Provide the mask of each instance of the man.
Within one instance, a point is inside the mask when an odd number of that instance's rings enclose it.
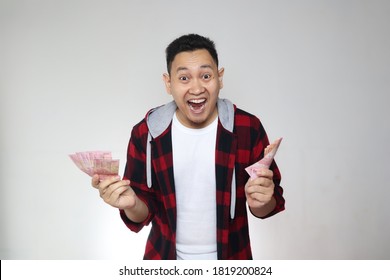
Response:
[[[250,245],[246,204],[255,217],[266,218],[284,210],[283,190],[280,185],[281,175],[275,162],[267,169],[258,170],[258,178],[251,180],[245,171],[246,167],[261,159],[268,144],[268,138],[259,119],[252,115],[239,109],[228,100],[219,98],[219,92],[223,85],[224,68],[218,68],[218,58],[214,43],[209,39],[196,34],[189,34],[176,39],[166,49],[168,73],[163,75],[167,93],[173,96],[173,101],[160,107],[150,110],[144,119],[133,128],[128,147],[127,162],[123,179],[115,177],[99,182],[99,175],[92,176],[92,185],[99,189],[100,195],[107,204],[120,209],[120,214],[127,227],[136,233],[151,222],[152,226],[147,242],[144,259],[253,259]]]

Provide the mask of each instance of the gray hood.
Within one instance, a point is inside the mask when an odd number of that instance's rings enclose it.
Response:
[[[153,138],[157,137],[163,132],[167,129],[171,122],[174,114],[177,108],[176,102],[172,101],[171,102],[151,110],[147,116],[147,124],[150,133]],[[234,122],[234,106],[229,100],[225,99],[218,99],[217,102],[218,112],[218,116],[223,127],[228,131],[233,132]]]

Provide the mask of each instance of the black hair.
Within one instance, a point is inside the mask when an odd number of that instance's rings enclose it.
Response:
[[[176,55],[182,52],[199,50],[204,49],[208,51],[211,56],[218,67],[218,55],[215,46],[214,42],[208,38],[201,36],[197,34],[188,34],[180,37],[171,42],[166,49],[166,55],[167,69],[170,74],[172,63]]]

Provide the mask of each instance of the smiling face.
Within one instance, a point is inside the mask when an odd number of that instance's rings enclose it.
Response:
[[[207,50],[202,49],[194,51],[182,52],[177,54],[174,59],[170,70],[170,74],[164,74],[164,79],[167,92],[171,94],[178,108],[176,112],[179,121],[185,126],[192,128],[201,128],[205,127],[213,121],[218,116],[217,107],[217,101],[220,90],[223,86],[222,80],[224,69],[218,70],[217,65]]]

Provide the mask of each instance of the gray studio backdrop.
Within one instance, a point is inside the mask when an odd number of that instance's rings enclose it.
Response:
[[[122,224],[117,210],[104,204],[91,186],[89,177],[78,170],[68,157],[69,153],[88,150],[110,150],[121,162],[121,174],[124,168],[127,144],[132,126],[142,119],[147,110],[170,100],[163,86],[162,75],[165,71],[164,49],[171,40],[185,33],[196,32],[212,38],[216,43],[225,75],[221,97],[229,98],[241,108],[257,115],[262,121],[271,139],[285,137],[276,158],[282,172],[286,201],[286,211],[268,220],[250,219],[250,231],[255,259],[390,259],[389,159],[390,151],[389,107],[390,61],[390,2],[377,0],[335,1],[225,1],[136,1],[70,0],[66,1],[34,0],[0,0],[0,150],[0,259],[142,259],[148,228],[138,234],[132,233]]]

